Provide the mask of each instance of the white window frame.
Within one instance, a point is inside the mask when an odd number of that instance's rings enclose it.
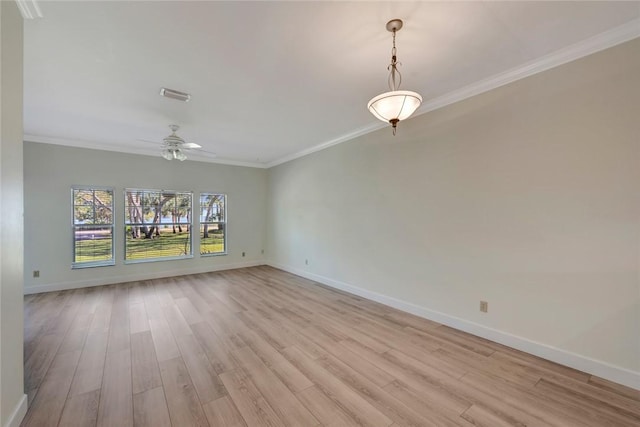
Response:
[[[199,208],[198,215],[199,225],[198,229],[199,237],[199,246],[198,250],[201,257],[219,256],[228,255],[227,210],[227,200],[228,198],[226,193],[218,192],[200,192],[199,197]],[[224,229],[223,242],[224,249],[222,252],[208,253],[202,253],[202,226],[212,224],[223,224]],[[222,220],[218,221],[202,221],[202,217],[203,207],[202,202],[203,196],[207,196],[209,195],[224,196],[223,209],[223,213]]]
[[[124,188],[124,229],[124,264],[132,264],[152,262],[191,259],[194,257],[193,252],[193,226],[194,222],[193,217],[194,212],[193,205],[193,191],[164,190],[143,188]],[[144,226],[155,225],[152,223],[145,223],[144,221],[136,223],[129,222],[128,218],[128,209],[129,205],[128,196],[129,192],[140,192],[166,194],[183,195],[189,195],[190,199],[190,206],[191,214],[188,222],[164,223],[159,224],[162,226],[169,226],[188,225],[189,233],[188,239],[189,243],[189,253],[184,255],[148,258],[140,259],[127,259],[127,228],[133,226]]]
[[[95,186],[81,185],[71,186],[71,213],[72,257],[72,269],[78,269],[95,267],[110,266],[115,265],[115,205],[115,192],[113,187]],[[76,212],[75,191],[105,191],[111,193],[111,222],[103,224],[76,224]],[[111,242],[111,258],[106,260],[94,261],[76,261],[76,231],[82,229],[90,229],[92,228],[110,228]]]

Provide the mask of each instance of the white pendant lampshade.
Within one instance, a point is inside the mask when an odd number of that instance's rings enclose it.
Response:
[[[385,122],[392,123],[407,119],[421,106],[422,98],[418,93],[410,91],[397,90],[380,94],[369,101],[368,106],[369,111],[377,118]]]
[[[397,123],[410,117],[420,106],[422,102],[422,97],[418,93],[411,91],[399,90],[402,79],[401,74],[397,68],[399,64],[397,61],[395,40],[396,34],[403,26],[402,20],[398,19],[393,19],[386,24],[386,29],[393,33],[393,43],[391,63],[388,68],[390,70],[389,79],[389,85],[390,91],[378,95],[370,100],[367,106],[370,112],[378,119],[391,124],[393,128],[393,134],[396,134]]]

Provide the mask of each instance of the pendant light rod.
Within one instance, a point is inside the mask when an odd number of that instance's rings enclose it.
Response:
[[[388,81],[389,87],[391,91],[396,91],[400,87],[402,79],[401,73],[397,68],[398,63],[397,60],[396,37],[396,33],[402,28],[403,22],[399,19],[395,19],[388,22],[386,27],[388,31],[392,32],[393,36],[392,49],[391,64],[387,67],[390,72]],[[398,79],[396,82],[396,73],[398,75]]]

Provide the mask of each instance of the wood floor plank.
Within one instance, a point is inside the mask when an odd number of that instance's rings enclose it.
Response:
[[[174,299],[172,295],[169,291],[170,278],[152,279],[151,283],[155,291],[157,298],[160,307],[164,307],[169,306],[174,304]]]
[[[270,368],[281,381],[293,392],[301,391],[314,385],[313,383],[288,361],[275,364],[270,366]]]
[[[158,361],[170,360],[180,356],[179,350],[173,334],[165,317],[161,306],[155,299],[155,295],[145,299],[145,305],[156,354]]]
[[[132,393],[136,394],[162,386],[162,382],[152,336],[150,331],[136,333],[131,335],[132,382]]]
[[[547,385],[560,391],[566,396],[570,395],[580,402],[589,401],[591,406],[598,405],[605,406],[613,411],[637,418],[640,425],[640,404],[635,400],[611,391],[606,390],[565,377],[552,376],[550,377],[544,376],[541,381],[536,384],[536,387]]]
[[[184,318],[189,325],[204,322],[204,317],[200,313],[196,307],[189,298],[185,297],[174,300],[175,304],[179,309]],[[208,309],[205,313],[209,311]]]
[[[35,348],[31,353],[25,364],[25,381],[25,390],[28,392],[37,389],[40,385],[46,374],[51,364],[64,337],[60,334],[47,334],[41,338]]]
[[[146,288],[145,284],[141,282],[132,282],[129,287],[128,302],[130,306],[140,304],[144,302],[144,296]]]
[[[196,324],[190,325],[194,335],[205,352],[210,362],[218,374],[232,370],[239,366],[231,354],[233,349],[210,328],[207,322],[202,322]]]
[[[89,332],[73,379],[70,392],[70,396],[84,394],[101,388],[102,384],[104,367],[108,341],[108,332],[101,329],[96,329]]]
[[[202,405],[210,425],[218,427],[245,427],[246,424],[235,405],[229,396],[225,396],[204,405]]]
[[[382,412],[398,426],[420,426],[425,425],[428,421],[396,398],[378,386],[363,375],[333,356],[328,355],[319,359],[318,363],[329,372],[330,372],[371,404]]]
[[[163,387],[156,387],[134,395],[133,400],[134,426],[139,427],[171,427],[171,422],[165,397]]]
[[[109,338],[107,352],[119,352],[130,349],[130,331],[129,314],[128,291],[128,286],[115,287],[112,311],[109,328]]]
[[[248,426],[265,426],[276,427],[284,425],[278,417],[273,409],[244,372],[235,370],[221,374],[220,377],[229,393],[234,403]]]
[[[76,351],[57,355],[54,360],[35,396],[31,410],[23,425],[26,427],[31,426],[37,427],[56,426],[61,416],[71,384],[77,363],[80,356],[80,351]]]
[[[90,331],[99,330],[108,332],[111,319],[115,286],[106,286],[102,287],[98,301],[90,327]]]
[[[363,425],[370,426],[388,426],[394,422],[372,405],[357,393],[345,386],[340,380],[336,378],[329,372],[312,360],[307,358],[305,354],[294,346],[285,350],[285,353],[288,358],[303,374],[309,378],[328,396],[352,418]]]
[[[185,319],[180,310],[175,304],[171,304],[163,307],[163,312],[170,328],[175,338],[182,335],[192,335],[193,333],[188,323]]]
[[[603,390],[606,390],[624,397],[640,402],[640,390],[636,390],[607,380],[596,376],[591,376],[588,383]]]
[[[439,399],[432,394],[418,391],[398,380],[395,380],[385,386],[384,390],[401,401],[407,406],[412,409],[423,417],[425,426],[450,427],[466,426],[469,424],[460,418],[459,412],[440,404]]]
[[[62,416],[59,423],[59,427],[96,426],[97,420],[100,394],[100,390],[95,390],[89,392],[69,397],[66,401]]]
[[[249,347],[236,351],[237,358],[241,362],[243,369],[249,376],[252,382],[265,398],[281,420],[287,425],[292,426],[297,426],[301,425],[310,426],[314,426],[319,424],[318,420],[300,403],[294,395],[279,379],[253,352]],[[313,385],[309,382],[309,386]]]
[[[446,364],[457,366],[463,374],[471,370],[476,370],[496,375],[508,381],[525,386],[533,387],[540,380],[540,376],[527,371],[516,365],[508,363],[501,363],[494,358],[478,355],[477,353],[462,349],[454,351],[448,348],[440,348],[430,353],[430,355]]]
[[[190,276],[184,280],[179,283],[185,297],[201,316],[211,311],[211,307],[207,303],[197,292],[194,286],[196,285],[197,281],[202,279],[197,276]],[[189,323],[191,323],[188,318]]]
[[[107,352],[104,371],[104,375],[100,397],[97,426],[100,427],[122,427],[133,426],[132,382],[131,369],[131,352],[129,349]]]
[[[182,357],[198,395],[199,399],[202,404],[218,399],[226,395],[227,392],[217,373],[209,361],[201,346],[193,335],[182,335],[177,337],[177,341]]]
[[[315,385],[297,393],[296,396],[322,424],[323,425],[329,425],[340,419],[349,418],[348,414]],[[340,412],[343,417],[338,417]],[[356,422],[351,419],[352,424]]]
[[[491,354],[490,358],[498,360],[502,363],[510,363],[518,366],[534,375],[545,376],[552,376],[556,375],[569,377],[578,381],[586,383],[591,377],[589,374],[567,367],[536,357],[514,349],[508,349],[505,347]]]
[[[25,388],[30,406],[22,426],[231,426],[430,426],[457,427],[486,426],[623,427],[640,426],[640,392],[536,357],[267,266],[240,269],[25,296]]]
[[[590,420],[597,420],[597,424],[607,424],[621,426],[636,426],[640,425],[640,417],[636,411],[640,409],[640,405],[635,404],[631,407],[627,408],[622,408],[609,402],[601,400],[591,395],[585,393],[579,390],[569,388],[543,378],[534,388],[546,397],[554,400],[552,406],[557,407],[559,402],[562,402],[562,407],[557,410],[563,412],[582,420],[582,416],[588,416]],[[573,411],[568,411],[564,408],[572,408],[576,409]],[[587,408],[582,408],[583,404],[587,404]],[[588,421],[584,421],[585,425]]]
[[[92,315],[78,315],[76,318],[79,326],[84,323],[85,327],[71,327],[62,341],[57,353],[62,353],[82,350],[89,330],[88,323],[86,323],[91,321]]]
[[[144,302],[138,302],[140,303],[130,304],[129,310],[130,322],[130,334],[136,334],[134,333],[149,331],[150,329],[148,319]],[[139,299],[143,298],[141,295]]]
[[[190,377],[187,369],[181,357],[162,361],[159,363],[162,380],[171,421],[173,426],[208,426],[207,420]]]
[[[518,424],[514,423],[514,421],[500,417],[499,415],[487,410],[481,406],[477,405],[473,405],[460,416],[473,425],[479,427],[511,427]]]
[[[364,358],[381,369],[387,372],[410,387],[417,392],[429,395],[431,400],[438,403],[441,407],[454,412],[458,415],[471,406],[472,402],[465,397],[454,391],[447,382],[452,378],[442,372],[427,366],[421,364],[417,361],[413,360],[382,355],[376,353],[370,349],[354,341],[346,340],[342,344],[352,351]]]
[[[514,409],[525,413],[536,419],[538,423],[545,423],[549,425],[562,426],[570,425],[591,426],[603,426],[602,420],[595,420],[590,417],[586,407],[584,411],[574,411],[571,407],[558,405],[556,401],[542,395],[535,396],[535,391],[526,388],[510,385],[497,377],[481,373],[472,372],[465,375],[460,381],[483,393],[485,396],[489,396],[501,401],[506,406],[504,412],[508,413]],[[528,424],[533,423],[531,420]]]

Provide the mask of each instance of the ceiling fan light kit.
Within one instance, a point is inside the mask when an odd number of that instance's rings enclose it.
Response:
[[[185,141],[175,133],[179,130],[179,125],[170,125],[169,127],[173,133],[163,139],[163,146],[164,148],[161,153],[162,157],[168,160],[178,160],[183,161],[187,159],[187,156],[182,151],[182,149],[198,149],[202,147],[198,144],[185,142]]]
[[[176,148],[167,148],[162,150],[161,155],[167,160],[176,160],[183,161],[187,159],[187,157],[180,149]]]
[[[420,106],[422,102],[422,97],[418,93],[411,91],[399,90],[402,79],[401,74],[397,68],[398,65],[395,40],[396,34],[403,26],[403,21],[399,19],[392,19],[386,25],[386,29],[393,33],[393,42],[391,62],[388,68],[390,72],[388,80],[390,91],[381,94],[371,99],[367,106],[370,112],[377,118],[382,121],[390,123],[393,129],[393,135],[395,135],[398,122],[409,118]]]

